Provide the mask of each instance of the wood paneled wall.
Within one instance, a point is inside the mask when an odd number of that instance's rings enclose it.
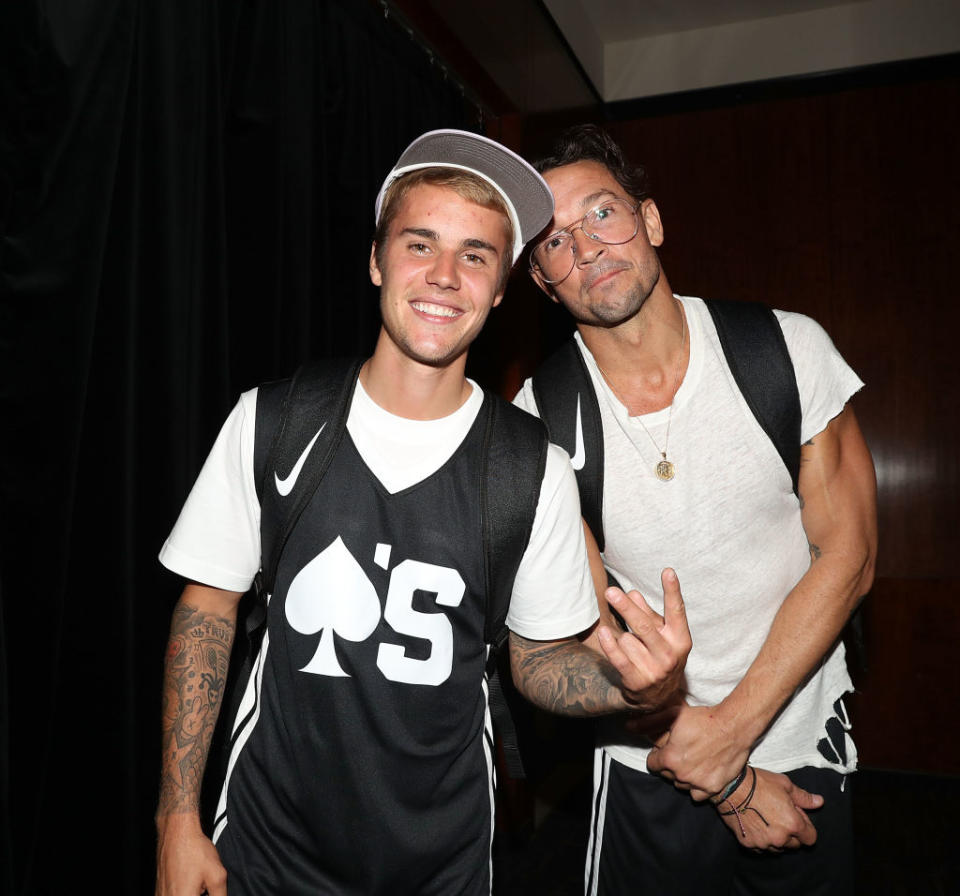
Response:
[[[864,766],[960,773],[960,676],[956,654],[960,638],[960,463],[960,416],[957,411],[960,347],[960,173],[960,76],[947,70],[925,80],[907,76],[900,82],[816,90],[816,94],[609,120],[605,125],[633,159],[647,165],[667,235],[661,257],[673,290],[683,294],[762,300],[775,307],[803,312],[817,319],[867,385],[853,403],[876,462],[879,486],[880,553],[877,582],[864,607],[865,664],[855,664],[854,726]],[[568,327],[519,273],[491,333],[517,362],[496,372],[509,393]],[[529,118],[501,123],[501,139],[536,157],[562,121]]]

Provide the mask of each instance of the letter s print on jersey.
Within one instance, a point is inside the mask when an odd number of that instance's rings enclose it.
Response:
[[[431,654],[425,661],[407,657],[404,648],[395,644],[380,644],[377,665],[389,680],[414,684],[439,685],[447,679],[452,671],[453,649],[453,630],[449,620],[441,613],[423,613],[412,608],[413,595],[418,591],[434,592],[438,604],[454,607],[459,606],[465,593],[465,584],[459,573],[453,569],[406,559],[394,569],[391,576],[384,616],[387,622],[396,632],[431,641]]]
[[[350,677],[337,660],[334,635],[356,642],[365,640],[374,632],[380,619],[380,602],[374,586],[344,542],[339,537],[295,575],[288,591],[285,607],[288,623],[303,635],[322,634],[314,657],[299,671],[319,675]],[[390,643],[380,644],[376,664],[388,681],[433,686],[441,685],[451,675],[454,650],[452,625],[444,614],[423,612],[412,608],[416,592],[433,593],[438,606],[459,607],[467,587],[456,569],[406,559],[391,572],[383,618],[395,632],[430,642],[430,653],[424,660],[408,656],[403,646]],[[377,556],[382,558],[385,545],[377,545]]]

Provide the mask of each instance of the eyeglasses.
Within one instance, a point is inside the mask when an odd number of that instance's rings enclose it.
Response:
[[[639,231],[639,219],[637,213],[640,203],[635,205],[623,199],[612,198],[592,209],[577,222],[555,232],[538,244],[531,253],[531,270],[547,283],[556,283],[565,279],[573,269],[577,252],[576,242],[572,234],[579,228],[588,238],[597,242],[614,245],[629,242]]]

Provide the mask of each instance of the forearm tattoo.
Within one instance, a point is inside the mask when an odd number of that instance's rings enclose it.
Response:
[[[511,664],[516,683],[528,699],[538,706],[551,712],[572,716],[590,716],[618,711],[626,706],[619,688],[619,674],[607,660],[579,642],[551,643],[532,641],[511,632],[510,640]]]
[[[159,814],[193,811],[198,807],[203,772],[221,703],[235,627],[230,620],[181,604],[175,610],[166,658],[163,694],[163,754]]]

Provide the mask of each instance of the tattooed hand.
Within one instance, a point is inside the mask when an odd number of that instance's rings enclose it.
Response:
[[[556,641],[533,641],[510,632],[511,667],[517,688],[537,706],[559,714],[582,716],[605,714],[625,710],[645,711],[657,709],[677,699],[683,682],[683,671],[691,640],[677,577],[672,570],[665,570],[663,576],[665,595],[665,618],[652,611],[638,591],[625,595],[619,588],[608,589],[607,596],[631,630],[615,632],[605,624],[581,640],[573,638]]]
[[[630,631],[620,632],[602,625],[597,632],[599,643],[610,662],[618,670],[622,694],[632,708],[646,712],[657,710],[676,700],[682,692],[685,664],[692,642],[678,579],[674,570],[665,568],[661,576],[664,593],[664,617],[660,616],[650,608],[641,594],[635,590],[626,595],[620,588],[607,588],[606,598],[627,624]]]

